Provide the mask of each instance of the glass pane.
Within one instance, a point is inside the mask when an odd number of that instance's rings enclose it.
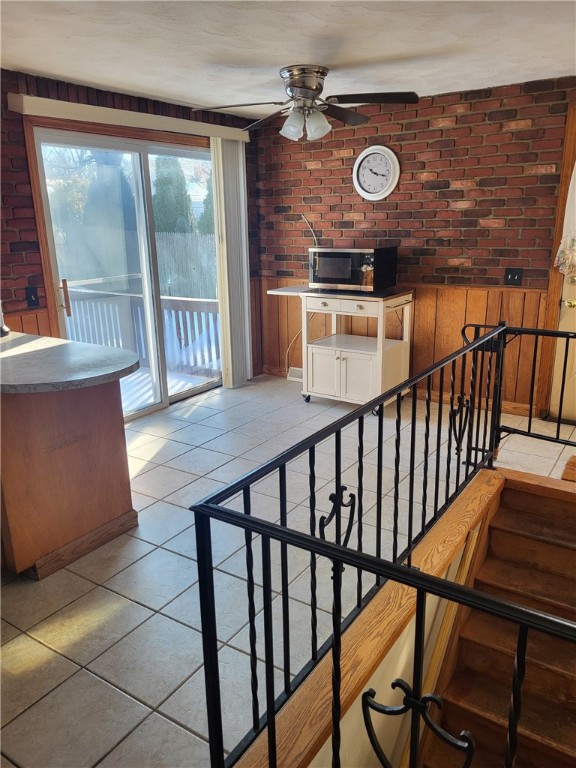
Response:
[[[68,280],[72,316],[65,318],[67,338],[74,340],[134,350],[140,358],[140,369],[121,381],[123,406],[126,415],[160,402],[161,398],[156,354],[154,342],[155,332],[151,308],[149,262],[145,238],[140,164],[136,153],[85,146],[72,146],[43,142],[41,146],[59,277]]]
[[[173,396],[207,384],[219,384],[221,379],[220,322],[217,294],[216,257],[212,187],[212,166],[209,150],[197,150],[178,156],[166,153],[149,155],[152,193],[152,202],[164,329],[164,341],[169,395]]]

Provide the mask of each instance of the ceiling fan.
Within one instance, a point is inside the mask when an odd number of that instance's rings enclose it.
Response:
[[[279,70],[288,98],[284,103],[278,101],[228,105],[219,107],[209,107],[212,111],[237,107],[258,106],[268,104],[282,107],[270,115],[252,123],[244,129],[250,131],[262,127],[281,115],[287,115],[287,119],[280,131],[281,136],[297,141],[303,134],[305,125],[308,139],[319,139],[332,129],[325,116],[330,116],[348,125],[357,126],[369,121],[369,117],[351,109],[340,107],[341,104],[387,103],[408,104],[418,103],[419,97],[415,92],[393,92],[350,94],[330,96],[325,99],[321,98],[325,78],[329,71],[327,67],[319,65],[290,65]]]

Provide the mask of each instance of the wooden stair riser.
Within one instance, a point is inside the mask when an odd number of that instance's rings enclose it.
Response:
[[[424,757],[423,768],[461,768],[463,763],[463,757],[464,753],[446,744],[437,737],[434,737],[434,742],[431,748]],[[501,756],[483,747],[481,751],[475,751],[473,762],[473,768],[500,768],[505,764]]]
[[[513,508],[540,517],[549,524],[562,520],[573,521],[576,515],[576,493],[574,498],[563,499],[549,498],[548,497],[508,488],[505,488],[502,494],[501,501],[501,506]]]
[[[523,535],[497,529],[492,529],[490,536],[490,552],[500,559],[527,565],[542,571],[558,574],[567,578],[576,579],[576,552],[569,548],[527,537]]]
[[[563,603],[546,600],[513,590],[509,590],[504,587],[497,587],[491,584],[485,583],[480,579],[476,579],[475,588],[488,594],[491,594],[509,602],[517,604],[574,621],[576,621],[576,610],[571,606]]]
[[[504,766],[504,759],[507,735],[507,726],[502,723],[496,722],[480,713],[463,707],[458,702],[453,702],[445,695],[444,700],[444,727],[451,733],[456,734],[463,730],[468,730],[472,733],[478,754],[502,754],[502,760],[499,765]],[[549,744],[544,744],[530,734],[526,733],[521,729],[519,734],[517,760],[514,768],[574,768],[574,757]]]
[[[459,650],[460,665],[480,674],[500,682],[511,685],[514,665],[514,656],[467,639],[461,639]],[[576,704],[576,677],[564,675],[563,671],[546,667],[528,658],[526,662],[523,692],[530,694],[539,695],[553,700]]]
[[[576,493],[559,481],[545,479],[534,483],[523,474],[510,471],[500,498],[500,508],[491,520],[487,557],[477,573],[473,587],[512,603],[576,621]],[[475,768],[499,768],[504,766],[517,634],[517,629],[508,622],[473,610],[460,627],[455,668],[445,690],[437,690],[443,700],[441,725],[455,736],[468,729],[476,741]],[[576,646],[567,642],[532,630],[529,634],[523,689],[518,752],[515,768],[576,768]],[[423,763],[424,768],[461,768],[462,756],[433,740]]]

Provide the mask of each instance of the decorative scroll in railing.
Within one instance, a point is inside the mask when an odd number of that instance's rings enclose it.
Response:
[[[357,551],[352,550],[316,537],[208,502],[202,502],[194,506],[198,548],[198,563],[211,764],[212,768],[232,765],[259,731],[267,727],[268,745],[268,765],[273,768],[278,764],[275,736],[275,719],[277,711],[290,695],[306,670],[282,685],[277,669],[287,662],[279,656],[273,623],[274,602],[284,596],[275,597],[273,589],[274,577],[271,554],[274,545],[287,554],[306,553],[317,562],[319,569],[333,573],[335,579],[327,580],[332,596],[331,620],[333,635],[327,647],[332,650],[333,681],[332,766],[340,767],[339,709],[341,616],[342,584],[341,575],[349,571],[373,575],[378,582],[389,580],[416,589],[416,612],[412,684],[400,679],[392,681],[391,687],[400,689],[405,695],[400,708],[377,704],[372,688],[363,694],[363,711],[370,740],[382,765],[389,768],[391,764],[378,742],[372,720],[372,712],[383,714],[412,713],[410,737],[410,768],[420,765],[420,717],[439,738],[455,747],[454,765],[471,766],[474,753],[474,739],[468,731],[455,735],[447,733],[431,719],[430,705],[441,706],[441,697],[422,691],[424,660],[423,633],[427,595],[431,595],[508,620],[518,628],[518,639],[506,751],[501,765],[513,768],[516,753],[522,677],[526,651],[526,638],[530,632],[536,631],[576,643],[576,623],[507,603],[490,595]],[[217,562],[218,537],[212,530],[213,523],[234,526],[245,533],[246,548],[253,558],[259,550],[261,593],[259,602],[263,605],[262,638],[257,637],[253,606],[249,618],[252,685],[235,674],[233,688],[223,680],[219,657],[218,595],[215,583],[214,568]],[[251,714],[252,726],[244,740],[233,750],[229,735],[223,729],[223,709],[230,711],[233,705],[236,725],[245,712],[248,723]],[[291,658],[291,635],[284,629],[284,654]],[[251,691],[251,701],[240,702],[241,691]],[[248,593],[254,599],[254,580]],[[240,640],[233,638],[230,644],[238,645]]]
[[[142,367],[150,367],[148,336],[142,295],[98,290],[94,288],[79,288],[69,284],[71,316],[66,319],[68,337],[73,340],[131,349],[137,352]],[[221,374],[220,319],[217,300],[186,298],[161,297],[164,334],[164,346],[168,370],[199,376],[217,377]]]
[[[223,765],[222,743],[231,753],[225,763],[231,765],[249,741],[264,727],[266,710],[271,766],[274,762],[274,700],[280,706],[329,648],[335,657],[333,719],[334,748],[336,753],[339,734],[339,636],[390,574],[373,568],[373,561],[411,564],[411,552],[481,466],[492,466],[494,417],[488,405],[499,398],[503,344],[502,329],[497,328],[421,373],[333,423],[205,500],[200,509],[197,531],[202,615],[210,723],[221,732],[220,705],[213,700],[222,683],[217,650],[222,642],[249,652],[250,672],[244,687],[253,694],[251,702],[240,709],[253,714],[243,727],[250,734],[235,748],[240,734],[210,733],[213,766]],[[234,557],[223,564],[221,555],[211,558],[209,524],[202,516],[208,511],[225,522],[228,514],[224,507],[244,513],[230,521],[247,529]],[[246,630],[235,637],[221,611],[222,588],[215,594],[212,567],[219,566],[218,580],[228,582],[222,571],[235,575],[228,587],[236,589],[235,611],[243,610]],[[373,556],[370,567],[335,565],[316,545],[327,542]],[[258,516],[280,524],[262,538],[263,551],[258,552],[253,537]],[[303,550],[289,546],[290,540],[283,537],[292,528],[308,534]],[[432,383],[437,378],[448,392],[447,401],[432,402]],[[282,625],[281,634],[272,634],[272,617]],[[258,693],[259,685],[265,687],[265,705]],[[417,399],[422,387],[425,399]]]
[[[495,598],[410,569],[412,550],[482,466],[491,466],[500,427],[500,412],[506,327],[498,327],[420,374],[313,435],[192,508],[196,517],[200,599],[211,759],[212,766],[232,766],[260,731],[266,730],[269,766],[277,765],[275,714],[326,652],[332,655],[332,738],[333,766],[340,766],[340,657],[342,632],[387,578],[417,589],[417,616],[412,684],[400,679],[393,684],[405,693],[402,710],[412,712],[411,767],[418,762],[420,719],[459,752],[462,765],[470,765],[472,740],[468,733],[448,734],[433,723],[429,707],[440,702],[436,694],[422,692],[422,635],[426,596],[430,594],[510,620],[518,626],[518,648],[514,666],[507,745],[502,765],[513,766],[517,741],[527,632],[537,630],[576,642],[576,627],[569,622],[505,603]],[[387,705],[376,703],[374,691],[367,691],[364,698],[366,725],[382,765],[388,759],[377,742],[370,718],[373,711],[391,714]],[[235,647],[248,654],[244,680],[238,667],[231,676],[229,655]],[[231,591],[238,622],[232,627],[225,607]],[[447,392],[447,399],[432,403],[433,378],[436,391]],[[232,730],[224,729],[222,711],[231,714]],[[425,400],[417,400],[417,389],[424,389]]]
[[[551,331],[540,329],[501,326],[505,346],[504,363],[502,374],[503,379],[518,358],[520,345],[525,360],[530,362],[531,375],[528,382],[523,383],[527,386],[526,399],[529,405],[528,416],[522,418],[519,424],[513,426],[502,423],[502,419],[506,420],[506,416],[502,416],[500,407],[496,409],[498,418],[495,440],[496,449],[504,436],[512,434],[520,435],[570,446],[576,446],[576,441],[569,439],[576,419],[576,332]],[[556,342],[556,359],[557,363],[554,373],[555,406],[547,415],[545,421],[535,418],[535,404],[537,397],[537,378],[541,345],[547,342]],[[482,333],[495,328],[495,326],[468,324],[462,330],[463,339],[468,343],[471,330],[475,339]]]

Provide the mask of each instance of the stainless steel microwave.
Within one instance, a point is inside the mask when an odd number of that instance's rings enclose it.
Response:
[[[397,276],[397,249],[395,246],[372,249],[337,249],[322,247],[309,247],[309,287],[328,290],[343,290],[369,292],[378,292],[395,287]]]

